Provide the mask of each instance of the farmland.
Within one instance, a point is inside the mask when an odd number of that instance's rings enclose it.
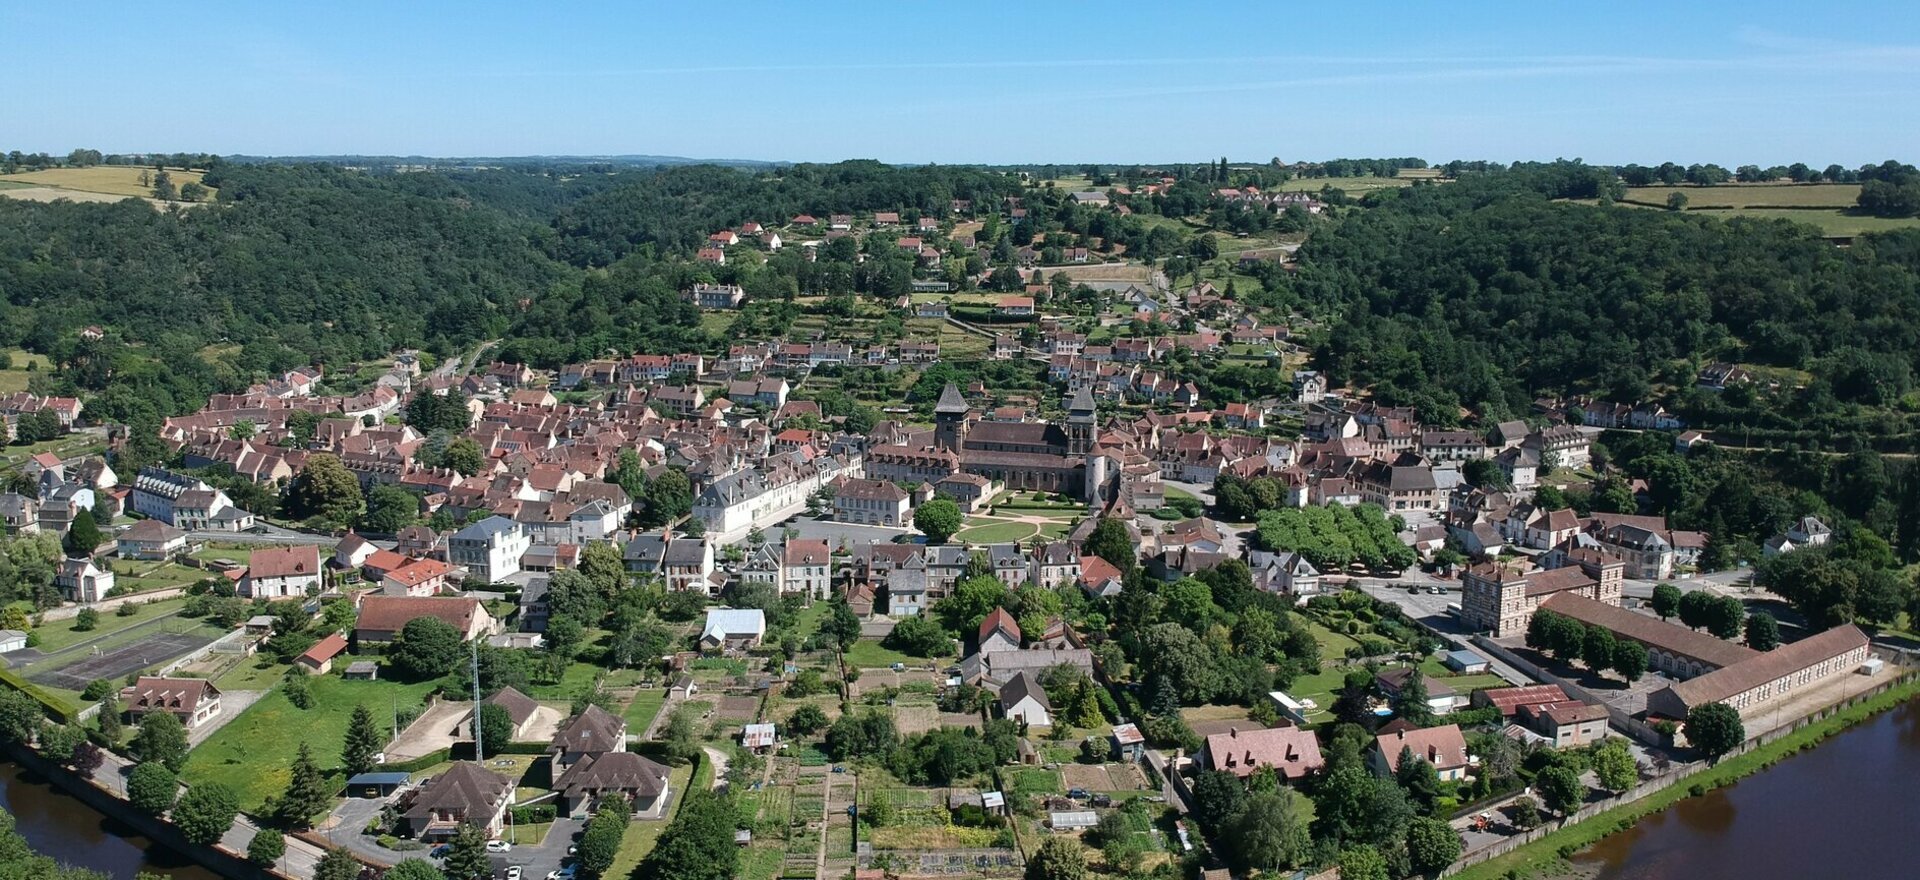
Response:
[[[1729,208],[1851,208],[1856,202],[1860,188],[1858,184],[1751,184],[1747,185],[1630,187],[1620,201],[1664,208],[1673,193],[1686,195],[1688,209]]]
[[[152,185],[140,183],[142,173],[152,175],[152,169],[138,166],[101,166],[75,168],[55,168],[0,176],[0,192],[11,198],[20,198],[38,201],[50,201],[56,198],[67,198],[76,201],[114,201],[129,197],[146,198],[151,195]],[[203,180],[203,172],[169,168],[168,173],[175,186]]]

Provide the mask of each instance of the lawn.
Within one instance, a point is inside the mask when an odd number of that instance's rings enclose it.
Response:
[[[224,691],[247,690],[267,690],[280,682],[288,669],[289,665],[269,661],[263,656],[245,659],[214,679],[215,686]],[[265,660],[265,666],[260,665]]]
[[[416,705],[436,683],[405,684],[391,681],[352,681],[329,675],[312,678],[313,707],[304,711],[293,706],[279,688],[272,691],[192,751],[182,779],[192,784],[209,781],[223,782],[238,791],[243,809],[256,810],[270,797],[286,789],[299,743],[307,743],[320,766],[337,770],[340,750],[353,707],[365,703],[378,717],[390,712],[395,705]]]
[[[665,688],[656,687],[638,690],[624,712],[624,717],[628,723],[628,730],[636,736],[645,732],[663,707],[667,693]]]
[[[875,640],[863,638],[857,641],[844,655],[845,662],[849,667],[860,668],[874,668],[889,667],[895,663],[904,663],[910,665],[921,665],[926,661],[885,647]]]
[[[152,169],[138,166],[100,166],[82,168],[57,168],[0,176],[0,180],[28,185],[118,196],[149,197],[152,191],[151,185],[140,185],[140,174],[152,174]],[[176,187],[189,182],[201,182],[204,174],[197,171],[176,169],[168,169],[168,175]]]
[[[189,585],[207,577],[208,573],[203,570],[174,563],[135,562],[115,560],[110,563],[116,575],[116,595],[138,593]]]
[[[27,390],[30,377],[35,374],[27,369],[30,364],[38,371],[50,370],[50,363],[46,356],[27,352],[21,349],[16,348],[5,350],[11,366],[0,371],[0,393],[10,393]],[[6,186],[8,182],[0,180],[0,186]]]
[[[1322,659],[1344,658],[1349,648],[1358,647],[1358,642],[1350,636],[1332,631],[1319,622],[1303,618],[1295,618],[1303,623],[1320,644]]]
[[[1039,529],[1033,524],[1017,522],[996,522],[989,524],[969,527],[960,531],[955,537],[962,541],[977,544],[1006,543],[1023,541],[1034,536]]]
[[[38,649],[44,653],[51,653],[85,642],[100,640],[136,625],[149,622],[178,611],[185,605],[185,599],[170,599],[152,603],[135,604],[136,614],[123,617],[112,611],[100,614],[95,628],[90,631],[78,631],[74,629],[75,619],[50,622],[33,630],[38,637]]]
[[[652,849],[671,819],[671,814],[666,819],[654,821],[635,821],[628,827],[612,865],[604,876],[611,877],[627,877]],[[671,810],[674,815],[695,780],[691,780],[692,770],[690,765],[670,768],[669,789],[674,792]],[[710,780],[711,772],[703,760],[701,767],[703,779]]]

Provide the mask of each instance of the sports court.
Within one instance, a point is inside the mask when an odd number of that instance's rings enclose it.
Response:
[[[82,658],[59,668],[33,672],[28,679],[42,685],[75,691],[84,690],[88,683],[96,679],[119,681],[127,675],[190,653],[214,640],[206,635],[192,632],[182,633],[157,632],[143,637],[131,643]]]

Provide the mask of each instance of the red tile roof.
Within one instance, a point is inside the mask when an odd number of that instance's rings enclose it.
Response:
[[[1021,630],[1011,614],[1003,608],[997,607],[982,621],[978,636],[982,643],[997,629],[1006,632],[1017,645],[1021,639]]]
[[[1250,776],[1262,767],[1272,767],[1278,776],[1287,780],[1297,779],[1322,769],[1324,762],[1314,733],[1295,726],[1245,731],[1231,730],[1227,733],[1209,735],[1204,742],[1209,769],[1225,771],[1240,777]]]

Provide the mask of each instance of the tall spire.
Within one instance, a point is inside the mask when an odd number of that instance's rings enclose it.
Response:
[[[1097,412],[1097,408],[1088,386],[1083,385],[1075,393],[1068,405],[1069,412],[1073,414],[1093,414]]]

